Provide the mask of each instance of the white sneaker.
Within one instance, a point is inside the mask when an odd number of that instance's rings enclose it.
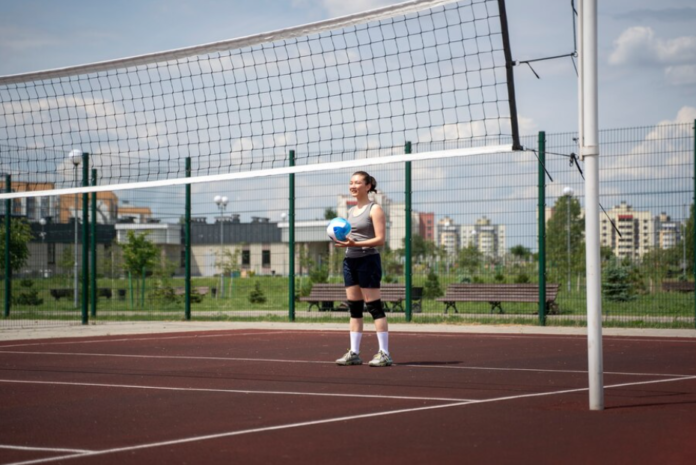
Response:
[[[384,351],[380,350],[373,358],[369,363],[369,366],[374,367],[383,367],[392,365],[393,361],[389,354],[385,353]]]
[[[336,360],[337,365],[345,366],[352,365],[360,365],[364,362],[360,358],[358,354],[349,350],[344,356]]]

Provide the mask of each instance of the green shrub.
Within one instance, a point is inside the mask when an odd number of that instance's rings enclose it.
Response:
[[[517,284],[523,284],[528,283],[530,282],[530,278],[528,274],[524,273],[519,273],[515,278],[514,282]]]
[[[428,274],[424,285],[423,294],[424,298],[436,298],[442,296],[443,292],[440,286],[438,275],[431,269]]]
[[[12,297],[12,303],[15,305],[20,305],[37,306],[43,304],[43,299],[38,297],[38,290],[33,288],[34,282],[30,279],[24,279],[20,280],[19,284],[22,289],[18,294]]]
[[[260,303],[266,303],[267,299],[264,293],[261,288],[259,281],[256,281],[254,289],[249,293],[248,298],[249,302],[253,304]]]
[[[631,279],[631,274],[629,269],[613,260],[605,269],[603,273],[603,287],[602,291],[605,298],[610,301],[619,302],[625,302],[633,300],[636,298],[634,286]]]

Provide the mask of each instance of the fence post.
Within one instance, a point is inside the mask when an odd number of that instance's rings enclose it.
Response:
[[[694,162],[694,171],[693,202],[692,207],[696,215],[696,120],[694,120],[693,133],[693,142],[694,146],[693,150]],[[693,268],[694,278],[696,282],[696,217],[694,220],[693,234],[694,254],[694,263]],[[696,329],[696,296],[694,302],[694,326]]]
[[[11,257],[10,253],[11,247],[11,215],[12,199],[5,199],[5,258],[5,283],[4,306],[4,317],[10,317],[12,277],[12,273],[10,261]],[[5,193],[11,193],[11,175],[5,175]]]
[[[91,317],[96,317],[98,300],[97,289],[97,193],[93,192],[91,195],[91,239],[90,243],[91,249],[91,255],[90,259],[91,265],[91,283],[90,290],[91,312]],[[92,168],[92,177],[91,182],[93,187],[97,185],[97,170]]]
[[[191,184],[185,184],[185,220],[184,224],[185,246],[185,319],[190,322],[191,316]],[[185,166],[187,179],[191,177],[191,158],[187,157]]]
[[[539,160],[538,167],[538,267],[539,297],[538,314],[539,324],[544,326],[546,322],[546,265],[545,242],[546,236],[545,207],[545,131],[540,131],[538,135],[538,156]]]
[[[412,199],[411,195],[412,191],[412,171],[411,162],[407,161],[405,165],[405,254],[405,318],[406,322],[410,322],[412,318],[412,233],[411,215],[412,207]],[[408,140],[405,144],[405,154],[411,154],[412,144]]]
[[[82,299],[81,305],[82,313],[82,325],[88,324],[89,318],[88,310],[89,302],[89,224],[89,194],[83,192],[82,197],[82,289],[81,295]],[[89,187],[89,153],[82,153],[82,160],[83,164],[82,169],[82,187]]]
[[[289,307],[289,321],[295,321],[295,233],[295,177],[294,173],[289,173],[289,192],[288,233],[288,246],[289,262],[288,283],[289,299],[288,303]],[[290,149],[289,156],[289,166],[295,166],[295,151]]]

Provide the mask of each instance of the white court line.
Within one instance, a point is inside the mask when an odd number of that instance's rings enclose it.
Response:
[[[205,388],[194,388],[159,386],[133,385],[122,384],[90,383],[51,381],[19,380],[0,379],[0,383],[57,385],[115,388],[174,391],[191,392],[206,392],[239,394],[280,395],[322,397],[358,398],[362,399],[369,398],[395,400],[439,401],[450,402],[474,402],[474,399],[451,398],[423,397],[380,395],[327,393],[300,392],[292,391],[272,391],[250,390],[219,389]]]
[[[196,356],[175,356],[153,355],[121,354],[86,353],[60,352],[16,351],[0,350],[0,354],[44,355],[67,356],[92,357],[135,358],[185,360],[201,360],[243,362],[277,363],[288,364],[293,363],[335,365],[334,361],[318,361],[294,359],[263,359],[255,358]],[[394,366],[429,369],[447,369],[493,371],[559,373],[586,374],[587,370],[557,370],[547,369],[525,368],[487,367],[468,366],[434,365],[404,364],[395,363]],[[624,372],[604,372],[604,374],[611,375],[638,376],[683,377],[688,377],[693,375],[687,374],[638,373]]]
[[[150,337],[142,338],[105,339],[110,336],[94,336],[102,339],[83,341],[55,341],[57,342],[48,341],[32,343],[5,345],[0,345],[0,350],[5,348],[16,347],[41,346],[46,345],[63,345],[82,344],[99,343],[122,342],[132,342],[156,340],[166,340],[192,338],[205,338],[259,335],[277,334],[277,331],[270,331],[266,332],[242,333],[210,334],[212,335],[193,335],[193,334],[177,336]]]
[[[397,365],[419,368],[430,369],[428,368],[447,369],[476,370],[489,371],[511,371],[553,373],[588,374],[586,370],[560,370],[546,369],[524,368],[479,367],[471,366],[432,365],[405,364],[399,364]],[[605,375],[641,376],[679,377],[690,377],[693,375],[683,374],[646,373],[622,372],[616,372],[604,371]]]
[[[317,334],[340,334],[341,330],[273,330],[248,333],[234,333],[234,331],[243,331],[238,329],[221,329],[216,331],[225,331],[225,334],[202,335],[189,333],[176,336],[148,337],[138,338],[139,334],[135,334],[131,337],[118,339],[103,339],[111,336],[89,336],[101,338],[85,341],[61,341],[53,342],[49,341],[30,343],[3,345],[0,344],[0,348],[54,345],[88,344],[110,342],[126,342],[154,340],[169,340],[173,339],[202,338],[265,335],[282,335],[290,333]],[[552,334],[510,334],[480,333],[421,333],[394,331],[399,337],[436,338],[459,338],[469,336],[484,337],[488,339],[503,339],[508,340],[524,338],[559,339],[563,340],[574,339],[584,340],[585,335],[581,334],[556,335]],[[661,336],[646,336],[642,338],[634,338],[617,335],[609,335],[603,337],[622,342],[642,342],[683,343],[696,344],[696,340],[678,339]],[[374,331],[366,331],[365,335],[375,335]],[[204,328],[196,331],[205,332]]]
[[[102,455],[166,446],[176,445],[207,440],[264,432],[275,431],[317,425],[385,416],[406,413],[411,413],[439,409],[520,399],[524,398],[539,397],[587,391],[589,387],[576,389],[502,397],[470,402],[462,402],[433,406],[378,412],[374,413],[340,417],[282,425],[227,432],[209,435],[191,437],[153,443],[109,449],[82,454],[69,455],[58,457],[11,463],[5,465],[30,465],[74,458]],[[688,378],[681,378],[628,383],[606,386],[605,388],[612,388],[679,381],[687,379],[696,379],[696,375]]]
[[[9,449],[14,450],[33,451],[58,452],[68,452],[80,454],[93,453],[93,450],[73,449],[59,448],[37,447],[19,446],[0,444],[0,449]]]

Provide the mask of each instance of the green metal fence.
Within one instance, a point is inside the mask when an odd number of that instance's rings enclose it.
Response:
[[[306,301],[316,283],[342,284],[342,250],[331,245],[324,231],[328,217],[344,216],[352,201],[347,189],[350,170],[241,181],[74,196],[24,198],[1,205],[3,327],[54,324],[79,324],[130,320],[229,320],[252,319],[318,321],[347,321],[348,315],[342,301],[310,303]],[[388,302],[389,318],[395,321],[585,325],[585,291],[583,175],[571,155],[577,152],[576,134],[539,134],[523,138],[524,152],[413,162],[370,169],[378,184],[377,199],[387,214],[387,244],[382,251],[383,283],[405,284],[402,302]],[[606,326],[694,327],[696,320],[694,293],[694,166],[696,155],[693,123],[601,131],[601,220],[603,311]],[[536,297],[496,303],[494,297],[446,300],[447,293],[458,285],[479,286],[493,296],[515,286]],[[37,189],[16,175],[1,178],[2,191]],[[79,182],[96,184],[103,174],[89,169],[89,155],[84,155]],[[404,146],[405,153],[434,149],[415,142]],[[227,203],[213,201],[216,195],[229,197]],[[553,296],[548,305],[537,303]]]

